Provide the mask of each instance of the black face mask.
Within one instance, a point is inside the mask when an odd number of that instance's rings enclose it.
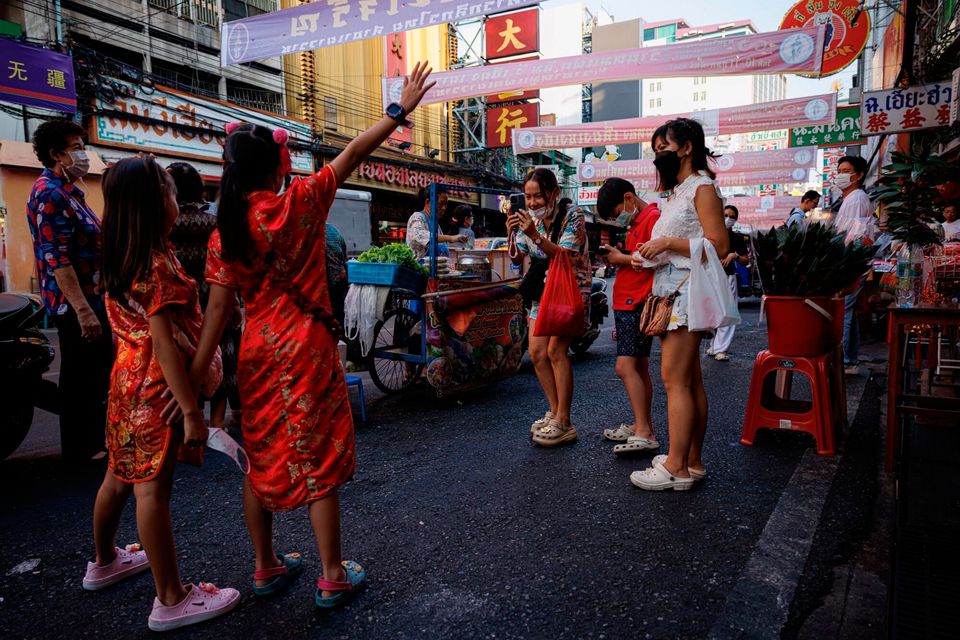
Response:
[[[671,190],[678,184],[677,175],[680,169],[681,164],[681,160],[676,151],[670,150],[666,150],[657,153],[653,162],[660,178],[660,188],[664,191]]]

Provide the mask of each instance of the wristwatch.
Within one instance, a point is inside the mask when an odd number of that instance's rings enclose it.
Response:
[[[396,102],[392,102],[385,108],[385,115],[396,121],[403,126],[409,128],[413,128],[413,123],[407,119],[408,112],[402,105]]]
[[[533,241],[535,245],[540,246],[544,240],[543,236],[539,235],[533,240]]]

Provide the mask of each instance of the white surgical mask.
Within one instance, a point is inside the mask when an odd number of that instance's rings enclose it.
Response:
[[[84,150],[76,150],[68,152],[72,160],[72,164],[68,166],[64,164],[63,171],[74,181],[83,177],[89,172],[90,164],[90,158]]]
[[[617,218],[616,222],[624,226],[629,226],[633,221],[638,212],[638,208],[635,206],[632,212],[627,212],[625,208],[625,203],[622,211]]]
[[[548,211],[547,207],[543,207],[536,209],[529,209],[528,212],[535,220],[543,220],[546,216]]]
[[[218,451],[225,454],[234,460],[243,473],[249,474],[250,470],[250,464],[248,456],[242,447],[230,436],[223,429],[213,427],[208,429],[208,433],[207,446],[214,450]]]
[[[732,230],[736,224],[737,221],[733,218],[727,217],[725,217],[725,225],[728,230]]]
[[[839,190],[844,190],[850,187],[852,182],[851,174],[842,173],[838,173],[834,178],[833,183]]]

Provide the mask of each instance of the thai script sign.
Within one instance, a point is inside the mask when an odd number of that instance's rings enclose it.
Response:
[[[595,205],[596,203],[600,186],[579,186],[577,194],[577,205]]]
[[[952,123],[960,120],[960,66],[952,73],[952,84],[951,82],[953,100],[951,101],[950,114],[950,122]]]
[[[822,147],[857,145],[865,142],[861,134],[861,109],[859,104],[837,108],[836,120],[828,125],[806,126],[791,129],[789,146],[794,147],[814,145]]]
[[[356,174],[360,179],[392,186],[407,188],[414,191],[427,186],[435,182],[468,186],[473,186],[467,180],[450,175],[444,175],[430,171],[390,165],[385,163],[367,160],[361,163],[357,170]],[[462,197],[472,197],[471,193],[450,190],[451,195]]]
[[[159,86],[147,94],[140,86],[120,81],[114,81],[128,89],[130,97],[119,92],[112,102],[97,98],[98,113],[91,119],[91,141],[108,146],[122,147],[140,151],[218,162],[222,159],[225,136],[224,125],[233,121],[262,125],[271,129],[282,128],[287,130],[292,140],[308,146],[312,140],[312,133],[307,123],[280,116],[242,108],[228,103],[202,98]],[[309,151],[290,148],[293,171],[304,173],[313,173],[313,159]]]
[[[537,88],[532,90],[508,92],[486,96],[487,105],[499,104],[509,102],[532,100],[540,97],[540,93]],[[533,60],[538,60],[540,57],[535,55],[513,61],[513,62]],[[506,64],[502,62],[493,64]]]
[[[862,101],[864,123],[862,125],[863,135],[870,136],[940,127],[950,124],[950,107],[953,100],[953,90],[949,80],[942,82],[904,88],[898,88],[864,93]]]
[[[834,123],[836,115],[836,93],[704,111],[658,116],[653,116],[552,127],[541,127],[525,130],[514,138],[513,149],[518,154],[576,147],[593,147],[644,142],[649,141],[657,127],[669,120],[681,117],[694,118],[704,126],[705,135],[744,133],[783,128],[792,124],[810,126]]]
[[[486,147],[492,148],[510,147],[515,129],[536,125],[539,120],[539,103],[525,103],[521,104],[498,106],[487,108],[486,113]]]
[[[539,51],[539,9],[535,8],[530,10],[494,16],[487,19],[485,24],[486,60],[492,60],[522,54],[535,52]]]
[[[786,14],[781,22],[780,29],[802,28],[812,25],[824,25],[827,29],[825,38],[822,69],[819,74],[809,74],[823,76],[835,74],[856,60],[866,45],[870,32],[870,22],[869,11],[861,10],[861,0],[830,0],[826,3],[822,0],[799,0]]]
[[[816,147],[724,154],[715,159],[714,164],[718,176],[727,180],[727,184],[762,184],[773,180],[757,182],[742,182],[749,178],[747,174],[761,173],[765,175],[775,175],[785,178],[777,182],[806,181],[809,170],[815,166],[816,154]],[[600,182],[612,177],[628,179],[656,179],[657,175],[652,159],[641,159],[610,162],[581,163],[578,168],[578,177],[581,182]],[[739,183],[734,176],[744,176]]]
[[[71,56],[41,48],[27,45],[8,39],[0,38],[0,100],[12,103],[73,113],[77,112],[77,102],[75,86],[73,62]]]
[[[224,23],[221,29],[221,62],[223,66],[333,46],[380,36],[459,21],[537,4],[541,0],[317,0],[311,3],[260,15]]]
[[[741,215],[740,221],[744,222],[743,216],[746,214],[762,214],[767,215],[773,212],[777,212],[781,211],[785,212],[782,218],[786,219],[786,214],[795,207],[800,205],[801,196],[764,196],[760,197],[752,196],[739,196],[725,199],[725,205],[733,205],[737,207]]]
[[[459,69],[434,74],[431,79],[438,83],[424,96],[423,104],[448,102],[475,96],[521,90],[642,78],[653,78],[811,72],[819,72],[822,57],[825,27],[819,26],[701,41],[589,54]],[[402,78],[385,81],[402,85]]]

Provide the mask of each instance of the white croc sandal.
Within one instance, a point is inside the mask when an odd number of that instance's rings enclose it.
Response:
[[[691,489],[694,484],[693,478],[680,478],[674,476],[659,462],[644,470],[633,472],[630,476],[630,480],[633,485],[641,489],[652,491],[661,491],[671,489],[675,491],[683,491]]]
[[[531,426],[531,435],[533,435],[537,430],[541,428],[546,427],[549,422],[554,419],[554,415],[548,410],[543,417],[533,422]]]
[[[640,452],[657,450],[660,446],[659,442],[654,439],[650,439],[638,436],[631,436],[625,443],[619,444],[614,446],[613,451],[614,455],[621,455]]]
[[[627,424],[622,423],[615,429],[605,429],[603,433],[603,437],[608,440],[616,442],[626,442],[630,438],[634,436],[634,432]]]
[[[707,472],[706,468],[701,471],[688,468],[688,471],[691,477],[696,481],[703,481],[707,476]],[[660,454],[652,458],[652,463],[655,464],[660,463],[662,465],[667,458],[667,454]]]

